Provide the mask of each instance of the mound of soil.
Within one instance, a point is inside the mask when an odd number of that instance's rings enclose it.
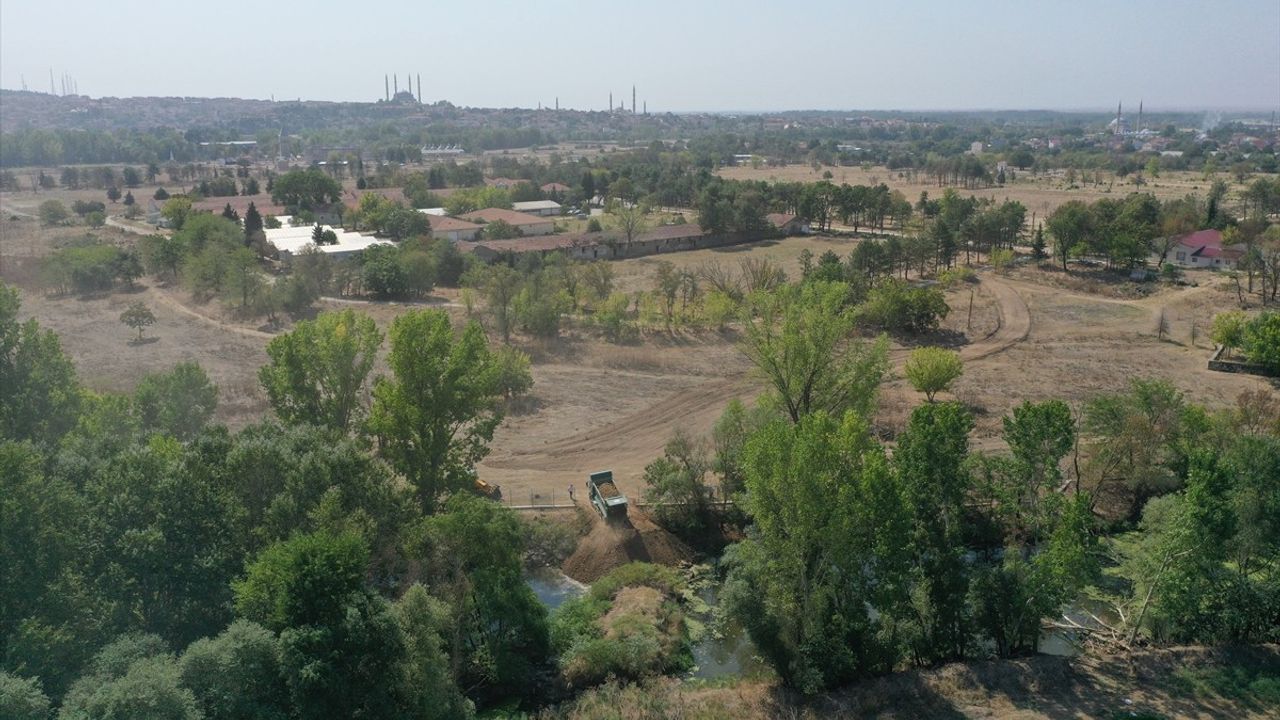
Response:
[[[677,537],[657,525],[644,513],[632,506],[626,519],[607,522],[592,512],[592,526],[590,532],[580,540],[575,551],[562,565],[562,570],[567,576],[584,583],[591,583],[616,568],[631,562],[645,562],[673,566],[693,561],[695,553]]]

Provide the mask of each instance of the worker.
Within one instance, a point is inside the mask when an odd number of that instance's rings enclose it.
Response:
[[[575,495],[575,491],[574,487],[571,483],[568,487],[568,494],[571,502],[576,502]]]

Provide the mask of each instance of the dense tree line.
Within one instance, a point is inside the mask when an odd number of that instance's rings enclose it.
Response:
[[[370,321],[350,312],[320,318],[272,341],[261,377],[278,417],[235,432],[211,423],[218,391],[196,364],[145,378],[131,395],[101,395],[81,387],[55,336],[32,321],[18,323],[16,292],[0,287],[0,512],[0,555],[6,580],[0,601],[0,688],[7,713],[17,692],[59,708],[59,717],[320,717],[382,716],[440,718],[469,716],[475,704],[534,692],[530,679],[550,660],[546,613],[521,578],[524,530],[510,510],[468,492],[503,407],[497,360],[474,325],[457,334],[443,313],[422,310],[400,316],[389,330],[391,375],[370,379],[371,364],[383,338]]]

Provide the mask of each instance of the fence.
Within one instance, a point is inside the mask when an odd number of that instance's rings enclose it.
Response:
[[[1276,377],[1275,373],[1268,368],[1258,364],[1227,360],[1220,359],[1226,350],[1225,346],[1218,346],[1208,362],[1208,369],[1221,372],[1248,374],[1266,377]]]

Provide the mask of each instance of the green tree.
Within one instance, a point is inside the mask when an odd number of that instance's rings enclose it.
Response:
[[[310,210],[323,205],[340,202],[342,191],[337,181],[316,167],[303,170],[292,170],[275,178],[269,190],[273,202],[291,208],[297,208]]]
[[[408,282],[400,261],[399,249],[390,245],[375,245],[361,252],[360,258],[363,286],[378,297],[389,298],[404,296],[408,289]]]
[[[710,467],[706,449],[683,432],[678,430],[665,446],[663,456],[649,463],[644,469],[645,500],[655,507],[655,513],[663,527],[678,533],[697,535],[712,529],[715,523],[711,500],[711,489],[704,478]]]
[[[968,434],[973,426],[973,419],[959,404],[937,403],[917,407],[912,413],[905,431],[899,435],[893,463],[911,512],[912,527],[909,533],[913,577],[912,610],[907,638],[917,662],[934,662],[964,658],[970,646],[972,631],[966,601],[969,590],[970,573],[964,559],[964,530],[965,504],[971,482],[964,466],[968,455]]]
[[[202,715],[191,691],[182,687],[178,669],[171,656],[166,655],[137,660],[117,677],[92,676],[85,678],[72,689],[62,707],[59,717],[99,720],[113,720],[117,718],[154,718],[158,720],[201,720]]]
[[[411,481],[423,508],[431,511],[441,493],[469,488],[475,479],[474,465],[488,453],[488,443],[501,419],[498,365],[478,324],[472,323],[456,337],[445,312],[426,310],[407,312],[397,317],[391,326],[388,362],[394,374],[391,378],[380,377],[375,383],[368,427],[391,463]]]
[[[113,203],[116,203],[121,197],[121,193],[118,187],[113,185],[107,189],[106,194],[107,198]]]
[[[50,226],[58,225],[66,221],[69,216],[66,206],[61,201],[55,200],[46,200],[39,205],[38,214],[43,224]]]
[[[44,693],[38,678],[23,678],[0,671],[0,716],[10,720],[48,720],[50,716],[51,701]]]
[[[1266,312],[1257,316],[1245,327],[1243,337],[1243,349],[1246,356],[1250,361],[1264,366],[1273,372],[1280,373],[1280,312]]]
[[[245,620],[237,620],[215,637],[199,639],[188,647],[178,661],[182,685],[192,692],[206,720],[239,720],[246,717],[261,720],[285,720],[290,717],[287,692],[281,673],[278,641],[276,636],[261,626]]]
[[[1046,220],[1046,224],[1054,239],[1054,251],[1065,272],[1068,259],[1077,246],[1085,245],[1092,231],[1092,215],[1087,204],[1078,200],[1072,200],[1058,207]]]
[[[171,279],[175,279],[186,257],[188,250],[187,238],[178,234],[170,236],[158,235],[148,235],[139,240],[139,249],[141,253],[143,262],[148,271],[157,275],[165,274]]]
[[[450,609],[445,603],[434,597],[420,584],[414,583],[393,606],[393,611],[406,639],[405,685],[408,689],[408,705],[413,717],[429,720],[464,720],[474,715],[474,707],[461,693],[453,682],[449,658],[446,651],[446,637],[450,632]]]
[[[935,347],[919,347],[912,351],[904,368],[905,374],[914,389],[925,394],[928,402],[933,403],[936,393],[946,390],[963,373],[963,366],[958,353]]]
[[[515,512],[499,504],[464,492],[451,495],[442,512],[427,519],[420,550],[430,572],[428,585],[449,605],[451,614],[444,626],[457,684],[463,688],[485,688],[499,698],[527,693],[536,670],[545,660],[549,651],[546,610],[523,579],[524,532]]]
[[[508,400],[526,393],[533,387],[533,380],[530,369],[531,360],[528,354],[511,347],[500,347],[495,353],[495,358],[498,368],[498,376],[497,383],[500,393]]]
[[[509,343],[511,331],[515,321],[515,306],[522,282],[520,274],[505,264],[493,264],[481,272],[478,284],[487,301],[487,308],[503,338],[504,343]]]
[[[161,214],[168,222],[169,227],[176,231],[182,230],[188,217],[192,214],[192,201],[187,196],[175,196],[165,201],[161,209]]]
[[[245,578],[234,583],[237,613],[279,633],[281,665],[291,704],[299,716],[319,718],[385,717],[396,715],[404,688],[398,680],[404,656],[404,637],[385,601],[365,587],[364,580],[370,553],[363,540],[354,534],[322,532],[296,536],[268,547],[247,568]]]
[[[770,294],[760,294],[754,300],[754,316],[748,319],[743,349],[763,377],[771,384],[781,406],[794,422],[820,408],[836,414],[849,408],[867,418],[874,408],[877,389],[887,368],[887,341],[884,337],[871,344],[853,341],[853,317],[843,306],[848,287],[838,283],[811,282],[796,286],[785,286]]]
[[[150,309],[142,301],[136,301],[129,305],[120,317],[120,322],[133,329],[137,330],[138,334],[138,340],[141,341],[144,329],[156,322],[156,318]]]
[[[175,365],[169,372],[146,375],[138,384],[134,393],[134,403],[142,426],[145,430],[167,434],[179,440],[190,440],[198,435],[213,416],[217,405],[218,389],[198,363],[188,362]]]
[[[802,416],[795,424],[776,420],[753,435],[747,445],[745,508],[753,523],[753,532],[726,555],[723,563],[730,569],[723,596],[726,609],[745,627],[755,643],[786,684],[810,694],[860,677],[885,672],[898,665],[896,618],[904,614],[906,553],[909,524],[902,491],[882,452],[869,435],[866,422],[850,411],[841,423],[822,410]]]
[[[0,442],[0,568],[4,569],[6,588],[0,595],[0,645],[8,659],[4,667],[12,668],[14,644],[21,624],[45,616],[48,611],[57,606],[58,579],[76,564],[81,537],[79,532],[84,512],[83,502],[72,485],[59,477],[46,475],[41,466],[43,458],[30,443]],[[17,663],[17,670],[26,674],[38,674],[42,667],[22,667],[37,658],[31,657]]]
[[[62,350],[58,337],[52,331],[42,330],[34,318],[20,324],[17,319],[20,304],[16,290],[0,282],[0,438],[53,443],[75,425],[81,403],[81,392],[72,363]]]
[[[340,312],[321,313],[314,321],[300,321],[292,332],[273,338],[267,345],[268,363],[259,370],[259,378],[277,415],[286,423],[307,423],[329,427],[345,434],[360,417],[366,382],[382,342],[382,336],[373,320],[348,309]]]

